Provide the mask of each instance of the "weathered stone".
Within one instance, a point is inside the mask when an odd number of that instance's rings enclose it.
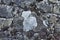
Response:
[[[3,18],[0,18],[0,28],[2,28],[5,20],[7,19]]]
[[[55,17],[57,16],[51,15],[49,19],[48,19],[50,23],[56,23],[57,18]]]
[[[55,27],[56,32],[60,32],[60,24],[56,24]]]
[[[0,0],[0,38],[2,38],[2,40],[53,40],[54,39],[55,40],[56,36],[55,38],[54,34],[60,32],[60,0]],[[58,38],[60,37],[56,37]],[[56,39],[58,40],[60,39]],[[49,36],[50,35],[52,36]],[[51,38],[48,38],[49,37]],[[10,38],[12,39],[9,39]]]
[[[23,29],[23,19],[24,21],[23,17],[15,17],[13,20],[13,28],[14,26],[16,30],[17,28],[18,32],[20,29]]]
[[[50,2],[57,3],[58,0],[49,0]]]
[[[1,0],[6,4],[10,4],[11,0]]]
[[[37,5],[37,9],[38,8],[44,12],[51,12],[51,6],[46,4],[44,1],[44,3],[42,2],[35,5]]]
[[[31,15],[31,11],[23,11],[22,13],[22,17],[24,17],[24,22],[23,20],[24,29],[23,27],[24,31],[28,31],[31,30],[37,26],[36,18],[32,16],[29,15]]]
[[[22,1],[25,1],[23,0],[17,0],[19,1],[16,0],[11,1],[14,2],[18,7],[20,5]]]
[[[2,28],[6,26],[10,26],[12,22],[13,19],[10,19],[0,18],[0,28]]]
[[[56,13],[59,14],[60,12],[60,6],[59,5],[55,5],[53,10],[55,14]]]
[[[13,17],[12,15],[12,11],[11,13],[12,9],[10,6],[2,5],[0,5],[0,17],[3,18],[9,18]],[[9,11],[8,12],[8,10],[9,10]],[[2,13],[2,11],[3,11],[3,12]],[[6,15],[7,15],[7,16],[6,17]]]
[[[6,19],[4,22],[4,25],[2,26],[10,26],[11,24],[13,19],[11,17],[10,19]]]

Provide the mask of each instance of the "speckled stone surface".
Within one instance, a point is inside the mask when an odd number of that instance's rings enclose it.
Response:
[[[60,40],[60,0],[0,0],[0,40]]]

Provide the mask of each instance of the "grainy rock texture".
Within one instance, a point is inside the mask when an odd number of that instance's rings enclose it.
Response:
[[[60,0],[0,0],[0,40],[60,40]]]

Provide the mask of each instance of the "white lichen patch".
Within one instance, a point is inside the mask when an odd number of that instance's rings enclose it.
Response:
[[[33,28],[37,27],[37,22],[35,17],[33,16],[31,16],[31,11],[23,11],[22,13],[22,17],[24,17],[24,22],[23,20],[24,29],[23,27],[24,31],[28,31],[33,29]]]
[[[31,16],[31,11],[23,11],[22,13],[22,17],[24,17],[24,19],[27,19],[30,14]]]

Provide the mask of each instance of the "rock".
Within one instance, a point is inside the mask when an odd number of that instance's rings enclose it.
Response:
[[[7,19],[3,18],[0,18],[0,28],[2,28],[4,24],[4,21]]]
[[[31,15],[31,11],[23,11],[22,13],[22,17],[24,17],[23,25],[24,27],[23,26],[24,31],[28,31],[33,29],[33,28],[37,27],[37,22],[35,17],[31,16],[29,15]]]
[[[33,23],[35,20],[33,20],[33,17],[31,17],[31,19],[27,19],[26,21],[23,22],[24,28],[25,31],[28,31],[31,30],[36,27],[37,25],[36,23]],[[33,22],[31,23],[31,22]]]
[[[9,6],[3,5],[1,6],[0,4],[0,17],[3,18],[9,18],[13,17],[12,14],[12,8]],[[9,10],[9,11],[8,12],[8,10]],[[2,11],[3,11],[3,12],[2,13]],[[6,15],[7,15],[7,16],[6,17]]]
[[[35,5],[37,5],[37,9],[38,8],[44,12],[51,12],[51,6],[46,4],[44,1],[44,3],[42,2]]]
[[[0,0],[0,4],[1,2],[1,0]]]
[[[25,0],[24,2],[27,7],[28,4],[28,6],[32,3],[36,1],[37,0]]]
[[[23,0],[17,0],[19,1],[16,0],[11,1],[14,2],[18,7],[20,5],[22,1],[25,1]]]
[[[0,38],[0,40],[2,40],[2,38]]]
[[[47,29],[45,28],[43,28],[41,29],[39,34],[41,39],[45,39],[47,35]]]
[[[23,9],[26,5],[29,9],[30,6],[28,6],[34,2],[36,2],[36,0],[26,0],[22,2],[21,3],[20,5]]]
[[[4,22],[4,26],[10,26],[12,22],[13,19],[11,17],[10,19],[6,19]]]
[[[57,3],[58,0],[48,0],[53,3]]]
[[[2,1],[6,4],[10,4],[11,0],[4,0]]]
[[[55,13],[59,14],[60,12],[60,6],[58,5],[59,6],[55,5],[53,11]]]
[[[13,20],[13,27],[14,27],[18,30],[23,29],[23,19],[24,21],[23,17],[15,17]]]
[[[29,30],[26,34],[26,35],[29,39],[33,37],[34,33],[34,31],[33,30]]]
[[[55,15],[50,15],[50,18],[47,20],[51,23],[56,23],[57,18],[56,17]]]
[[[55,37],[54,34],[57,33],[55,34],[59,33],[60,35],[59,31],[60,33],[60,0],[0,0],[0,37],[1,39],[0,40],[55,40],[55,39],[55,38],[59,38],[60,37]],[[56,39],[57,40],[58,40],[60,39]],[[49,36],[50,34],[50,38]],[[59,36],[58,34],[57,36]]]
[[[5,31],[8,30],[9,27],[7,26],[3,26],[5,27],[1,28],[1,31]]]
[[[56,32],[60,32],[60,24],[56,24],[55,28]]]
[[[12,19],[10,19],[0,18],[0,28],[2,28],[6,26],[10,26],[12,22]]]

